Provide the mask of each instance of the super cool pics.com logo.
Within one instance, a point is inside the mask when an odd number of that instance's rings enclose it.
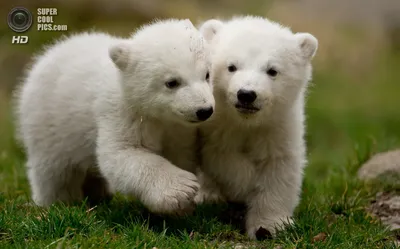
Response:
[[[26,8],[22,7],[14,7],[9,13],[7,19],[7,23],[11,30],[17,33],[23,33],[29,30],[33,26],[34,18],[33,14]],[[68,31],[68,25],[62,25],[54,23],[57,15],[58,15],[58,8],[38,8],[36,12],[37,16],[35,18],[37,31]],[[11,40],[12,44],[24,44],[28,43],[29,37],[26,35],[14,35]]]

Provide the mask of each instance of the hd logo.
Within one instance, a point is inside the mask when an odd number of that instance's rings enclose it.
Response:
[[[8,16],[7,20],[9,28],[15,32],[20,33],[26,32],[32,25],[33,18],[31,13],[28,9],[21,7],[16,7],[11,10],[8,15]],[[11,39],[12,44],[27,44],[29,39],[28,36],[24,36],[20,35],[18,36],[12,36],[12,41]]]
[[[28,40],[28,36],[13,36],[12,39],[12,44],[27,44],[29,39]]]

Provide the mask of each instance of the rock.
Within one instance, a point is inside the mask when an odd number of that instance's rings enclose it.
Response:
[[[247,247],[241,244],[236,244],[234,247],[234,249],[243,249],[247,248]]]
[[[378,179],[390,184],[394,183],[396,186],[400,181],[400,149],[390,151],[376,154],[361,167],[358,172],[358,177],[363,180],[371,180]],[[383,192],[377,193],[375,199],[368,208],[368,212],[381,220],[382,224],[388,227],[388,229],[392,231],[396,234],[400,229],[400,199],[399,192],[394,190],[387,192]],[[397,247],[400,243],[400,241],[398,236],[394,242]]]
[[[400,149],[389,151],[387,152],[379,153],[375,155],[369,160],[359,169],[358,174],[359,178],[365,180],[371,180],[388,173],[400,175]]]

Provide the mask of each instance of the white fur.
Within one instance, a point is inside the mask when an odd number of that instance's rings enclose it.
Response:
[[[44,207],[56,201],[70,202],[82,200],[82,186],[89,169],[99,169],[109,186],[89,185],[92,189],[104,188],[112,192],[118,191],[136,197],[152,211],[160,213],[181,213],[193,207],[193,198],[199,186],[196,176],[192,173],[196,169],[195,156],[196,123],[200,123],[195,113],[201,109],[213,107],[214,103],[211,86],[205,79],[208,68],[207,51],[201,35],[188,20],[164,20],[144,26],[129,39],[118,38],[99,33],[80,34],[66,39],[49,48],[35,63],[18,94],[18,120],[20,136],[26,148],[28,175],[35,203]],[[181,85],[173,89],[167,88],[165,83],[176,78]]]
[[[202,172],[199,176],[203,185],[196,199],[198,203],[212,199],[212,200],[223,199],[230,201],[247,203],[248,209],[246,221],[247,234],[254,239],[257,231],[261,226],[273,234],[285,223],[291,223],[294,209],[299,203],[303,172],[306,162],[306,151],[304,139],[304,100],[306,88],[311,77],[311,60],[317,49],[318,42],[312,35],[303,33],[293,34],[289,29],[263,18],[247,16],[234,18],[225,22],[210,20],[204,23],[200,29],[212,46],[211,60],[212,64],[211,76],[216,104],[216,111],[212,118],[202,126],[203,153]],[[258,95],[251,107],[260,109],[259,111],[243,113],[247,110],[235,108],[238,102],[237,94],[240,89],[251,90]],[[271,76],[266,73],[271,67],[278,71],[277,76]],[[229,65],[235,65],[237,69],[234,73],[228,71]]]

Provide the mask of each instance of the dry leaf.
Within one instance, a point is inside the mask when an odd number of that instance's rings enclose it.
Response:
[[[313,237],[312,242],[315,243],[313,242],[318,242],[325,241],[326,237],[327,237],[326,233],[320,232],[322,233],[320,233]]]
[[[89,213],[96,208],[98,207],[96,206],[95,206],[91,208],[87,210],[86,209],[86,213]]]

